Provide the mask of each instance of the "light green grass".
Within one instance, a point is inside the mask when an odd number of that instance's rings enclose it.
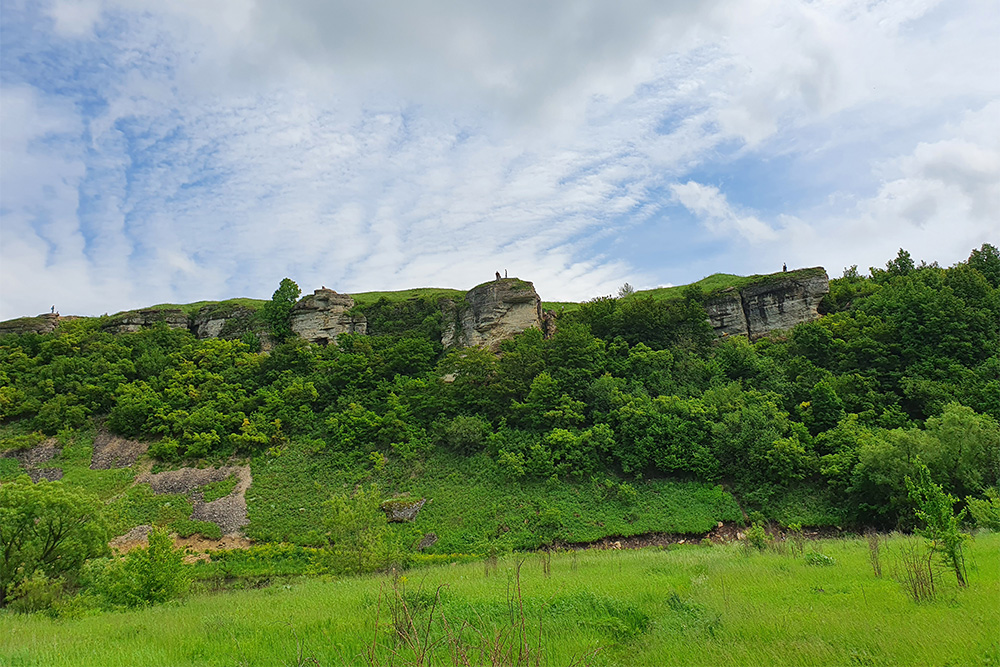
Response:
[[[447,288],[416,288],[398,291],[379,291],[355,293],[349,295],[354,299],[356,306],[363,306],[372,304],[383,298],[392,301],[402,301],[419,298],[432,300],[445,299],[459,300],[465,296],[466,291]]]
[[[544,576],[539,556],[501,559],[498,571],[487,578],[481,564],[455,564],[407,571],[400,583],[410,604],[432,601],[435,590],[441,590],[439,609],[454,627],[466,620],[490,632],[508,623],[507,590],[518,562],[523,561],[520,580],[525,614],[530,627],[542,626],[543,664],[564,665],[590,653],[589,665],[993,665],[1000,660],[997,629],[1000,625],[1000,535],[984,535],[968,545],[970,587],[961,591],[941,572],[936,600],[916,605],[892,577],[875,578],[868,563],[868,544],[861,539],[826,540],[808,546],[835,559],[833,567],[810,567],[802,556],[769,552],[746,555],[737,547],[681,547],[669,550],[614,551],[555,554],[550,576]],[[65,666],[250,665],[296,664],[298,653],[320,665],[356,665],[372,636],[379,590],[392,594],[393,580],[382,575],[330,581],[313,579],[260,590],[194,596],[181,604],[73,619],[0,614],[0,664]],[[882,560],[891,571],[905,538],[895,537]],[[378,637],[383,644],[391,639],[390,629],[383,626]],[[433,664],[448,664],[440,654]]]

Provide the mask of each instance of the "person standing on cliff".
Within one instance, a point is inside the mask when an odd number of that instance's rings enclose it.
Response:
[[[501,277],[499,271],[495,272],[496,277],[496,281],[500,281],[501,279]]]
[[[785,263],[783,263],[783,272],[787,272],[787,264]]]

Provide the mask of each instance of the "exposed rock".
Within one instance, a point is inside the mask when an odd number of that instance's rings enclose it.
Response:
[[[304,297],[293,307],[290,319],[291,330],[299,336],[311,342],[325,345],[336,341],[337,336],[343,333],[354,333],[365,334],[367,329],[367,319],[362,315],[352,315],[347,312],[354,306],[354,300],[350,295],[340,294],[333,290],[322,288],[314,291],[312,295]]]
[[[420,510],[425,504],[427,500],[423,498],[418,499],[400,498],[385,501],[381,505],[381,509],[385,512],[389,522],[409,522],[414,520]]]
[[[744,335],[755,340],[773,331],[789,329],[800,323],[819,319],[818,307],[821,300],[829,291],[828,276],[822,267],[785,273],[771,274],[738,289],[729,288],[708,301],[705,307],[711,324],[718,335]]]
[[[190,328],[197,338],[201,339],[210,338],[223,338],[230,339],[239,338],[243,333],[253,330],[253,322],[255,311],[245,307],[221,308],[219,304],[210,304],[201,308],[191,321]]]
[[[430,547],[434,545],[438,541],[438,537],[435,533],[431,532],[424,535],[423,537],[416,546],[416,550],[419,551]]]
[[[36,467],[40,464],[49,461],[59,454],[61,450],[57,445],[57,440],[54,438],[49,438],[32,447],[27,449],[22,449],[10,450],[0,453],[0,457],[16,459],[24,468],[28,469]]]
[[[128,311],[114,316],[102,326],[102,330],[111,333],[131,333],[140,331],[160,323],[165,323],[168,328],[175,329],[189,329],[189,318],[181,309],[147,309],[135,311]]]
[[[543,318],[540,299],[531,283],[514,278],[504,278],[480,285],[467,292],[464,306],[458,307],[453,304],[445,308],[445,325],[441,343],[446,347],[466,347],[481,346],[496,351],[500,343],[530,328],[542,329]]]
[[[45,334],[53,332],[57,327],[61,321],[73,320],[78,318],[74,316],[63,317],[57,313],[45,313],[34,317],[26,317],[0,322],[0,336],[8,334],[15,334],[19,335],[27,333]]]
[[[113,434],[106,430],[100,429],[97,434],[94,441],[92,459],[90,468],[96,470],[105,470],[115,468],[127,468],[133,465],[139,457],[146,453],[149,444],[133,440],[129,440]]]

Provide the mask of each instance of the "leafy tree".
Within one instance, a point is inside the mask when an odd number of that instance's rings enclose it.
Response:
[[[269,325],[272,335],[279,341],[285,341],[291,334],[289,319],[291,311],[301,292],[299,286],[293,281],[287,277],[282,279],[277,289],[273,294],[271,300],[265,304],[261,311],[261,318]]]
[[[995,246],[988,243],[984,243],[981,248],[973,250],[970,255],[967,262],[970,267],[980,272],[994,288],[1000,288],[1000,250]]]
[[[325,504],[326,512],[324,522],[328,544],[326,551],[317,561],[319,569],[343,573],[367,572],[381,569],[402,558],[402,550],[392,537],[387,518],[381,507],[382,495],[378,485],[358,488],[352,495],[336,494]]]
[[[173,548],[172,541],[165,529],[156,528],[148,534],[148,547],[129,551],[123,560],[114,559],[105,563],[103,568],[94,576],[94,587],[109,607],[137,607],[166,602],[182,595],[188,590],[191,581],[187,566],[183,562],[183,551]]]
[[[16,586],[39,571],[50,578],[62,577],[67,580],[74,580],[86,559],[107,553],[108,528],[101,514],[101,505],[97,498],[83,491],[66,487],[62,481],[33,483],[26,475],[18,479],[0,486],[0,608],[6,605],[8,595]]]
[[[910,499],[916,504],[915,515],[924,525],[915,530],[929,541],[932,552],[936,553],[944,564],[955,572],[959,587],[967,586],[962,545],[970,536],[960,531],[959,527],[964,511],[956,516],[953,508],[957,500],[932,481],[927,467],[918,461],[916,482],[908,476],[905,480]]]

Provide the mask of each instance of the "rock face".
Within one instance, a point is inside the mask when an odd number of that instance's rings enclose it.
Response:
[[[381,508],[386,515],[389,522],[410,522],[414,521],[421,508],[426,504],[427,500],[423,498],[416,499],[404,498],[384,501],[381,505]]]
[[[341,333],[352,333],[365,334],[367,329],[367,321],[363,315],[351,315],[347,313],[354,305],[354,300],[350,295],[340,294],[333,290],[322,288],[314,291],[313,295],[306,296],[293,307],[290,320],[290,327],[294,333],[310,342],[325,345],[335,341]]]
[[[189,329],[189,318],[181,309],[147,309],[126,312],[116,316],[102,326],[102,330],[111,333],[134,333],[153,326],[161,322],[165,323],[168,328],[175,329]]]
[[[745,335],[755,340],[773,331],[789,329],[800,323],[819,319],[818,307],[821,300],[829,291],[829,278],[821,266],[787,273],[772,274],[739,289],[730,288],[709,301],[705,306],[712,326],[719,335]]]
[[[255,311],[249,308],[241,307],[221,309],[218,305],[208,305],[201,308],[191,321],[189,327],[198,339],[213,338],[222,338],[229,339],[238,338],[245,332],[257,333],[259,338],[262,332],[257,332],[254,320]]]
[[[75,318],[64,318],[57,314],[46,313],[33,317],[28,317],[20,318],[3,322],[0,322],[0,336],[8,334],[19,334],[32,333],[43,334],[50,333],[55,330],[61,320]]]
[[[543,329],[543,316],[540,299],[531,283],[514,278],[505,278],[480,285],[467,292],[464,306],[451,305],[445,309],[445,327],[441,337],[444,347],[464,347],[481,346],[496,351],[500,343],[530,328]]]

